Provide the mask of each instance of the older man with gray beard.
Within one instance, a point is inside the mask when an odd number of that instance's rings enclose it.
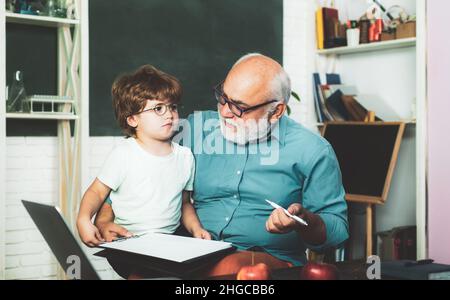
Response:
[[[196,170],[193,198],[195,209],[204,228],[209,231],[213,239],[230,242],[240,250],[208,268],[208,275],[236,273],[242,265],[263,262],[274,268],[306,264],[306,249],[318,250],[339,245],[348,238],[347,208],[339,166],[333,150],[329,143],[317,134],[311,132],[285,115],[286,107],[291,94],[290,78],[280,64],[268,57],[256,53],[246,55],[236,62],[223,82],[213,88],[219,111],[197,112],[189,116],[177,138],[193,150],[196,161]],[[100,212],[96,223],[105,239],[110,240],[119,235],[126,235],[126,230],[112,223],[113,215],[110,205],[105,204]],[[306,226],[289,217],[282,209],[273,209],[265,199],[271,200],[306,221]]]

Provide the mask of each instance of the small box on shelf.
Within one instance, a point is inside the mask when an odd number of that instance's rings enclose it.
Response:
[[[409,38],[416,37],[416,21],[410,21],[408,22],[399,24],[397,27],[396,34],[396,38],[399,39]]]
[[[393,30],[392,32],[384,31],[383,33],[382,31],[381,38],[382,43],[384,41],[388,41],[395,40],[396,38],[396,34]]]
[[[32,95],[25,100],[29,103],[30,113],[35,114],[40,114],[75,115],[75,110],[74,106],[75,102],[71,97],[66,96],[44,95]]]

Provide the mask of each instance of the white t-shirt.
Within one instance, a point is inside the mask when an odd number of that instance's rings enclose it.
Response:
[[[113,150],[105,162],[98,177],[101,182],[111,188],[110,198],[115,216],[115,222],[135,234],[147,232],[158,233],[173,233],[180,224],[182,199],[182,190],[192,191],[195,169],[194,157],[189,148],[172,143],[172,153],[166,156],[156,156],[149,153],[142,148],[134,138],[128,138],[126,142]]]

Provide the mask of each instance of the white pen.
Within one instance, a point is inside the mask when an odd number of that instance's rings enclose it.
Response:
[[[308,226],[307,222],[305,221],[301,218],[297,216],[293,215],[286,210],[286,209],[271,201],[266,199],[266,203],[267,201],[272,207],[276,209],[280,208],[284,211],[286,215],[292,218],[302,224],[306,226]]]

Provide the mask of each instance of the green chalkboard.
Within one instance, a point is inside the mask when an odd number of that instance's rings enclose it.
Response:
[[[51,94],[53,95],[57,93],[57,32],[55,28],[42,27],[8,23],[6,27],[6,77],[7,85],[11,85],[13,75],[16,70],[22,70],[24,77],[24,81],[27,94]],[[7,136],[56,136],[57,128],[56,121],[13,119],[8,119],[6,123]]]
[[[114,79],[121,73],[131,71],[144,64],[151,64],[179,78],[184,88],[183,106],[180,113],[182,118],[194,110],[214,109],[216,104],[212,94],[212,86],[222,80],[236,59],[249,52],[260,52],[282,62],[282,38],[283,8],[281,0],[106,0],[89,1],[90,83],[90,136],[122,135],[113,115],[110,91]]]

